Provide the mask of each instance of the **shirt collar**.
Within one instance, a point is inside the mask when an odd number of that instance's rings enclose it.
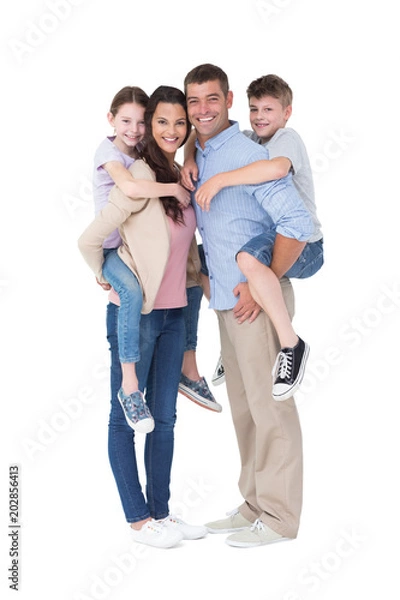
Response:
[[[197,139],[195,143],[197,148],[202,151],[209,149],[217,150],[229,140],[233,136],[240,132],[238,122],[230,120],[230,126],[215,136],[206,141],[205,145],[204,150],[201,147]]]

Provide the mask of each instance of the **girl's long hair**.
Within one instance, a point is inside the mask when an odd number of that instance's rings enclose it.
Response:
[[[157,144],[152,133],[152,119],[158,104],[161,102],[172,104],[178,104],[184,108],[187,122],[187,133],[181,145],[182,146],[187,140],[189,136],[191,128],[188,117],[185,96],[182,91],[176,88],[168,86],[159,86],[150,97],[144,114],[145,128],[145,132],[144,146],[140,154],[154,172],[156,177],[156,181],[162,183],[171,183],[179,181],[179,173],[177,169],[171,167],[166,157]],[[163,196],[162,201],[166,214],[172,218],[174,222],[184,223],[182,209],[177,199],[172,196]]]

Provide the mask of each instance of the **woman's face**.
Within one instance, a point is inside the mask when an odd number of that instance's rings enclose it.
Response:
[[[188,123],[184,108],[179,104],[159,102],[153,115],[151,123],[153,137],[157,144],[164,154],[168,157],[174,156],[177,150],[182,144],[187,134]]]

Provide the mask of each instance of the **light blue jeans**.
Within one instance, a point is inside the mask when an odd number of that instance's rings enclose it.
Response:
[[[323,244],[322,239],[315,242],[307,243],[298,259],[284,275],[289,278],[307,278],[315,274],[322,266],[324,261]],[[276,235],[275,229],[269,231],[253,238],[242,247],[239,252],[246,252],[263,264],[269,267],[272,259],[272,253]]]
[[[118,319],[118,338],[119,360],[123,363],[137,363],[140,358],[139,343],[141,311],[143,298],[141,288],[136,277],[129,267],[122,260],[118,254],[117,249],[104,249],[103,276],[119,295],[120,303],[120,307]]]

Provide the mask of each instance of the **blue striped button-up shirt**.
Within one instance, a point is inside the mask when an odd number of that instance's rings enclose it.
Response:
[[[292,182],[291,174],[281,179],[258,185],[247,185],[226,187],[213,198],[208,212],[203,212],[195,202],[198,229],[202,238],[207,264],[209,270],[211,295],[210,308],[224,310],[233,308],[238,300],[233,293],[234,286],[246,280],[237,265],[235,256],[242,246],[252,238],[268,230],[272,229],[286,237],[305,241],[314,233],[312,220]],[[215,174],[241,167],[257,160],[268,159],[268,151],[262,146],[256,144],[240,132],[238,123],[231,121],[231,126],[206,142],[203,150],[197,142],[196,161],[199,169],[198,185],[202,184]]]

